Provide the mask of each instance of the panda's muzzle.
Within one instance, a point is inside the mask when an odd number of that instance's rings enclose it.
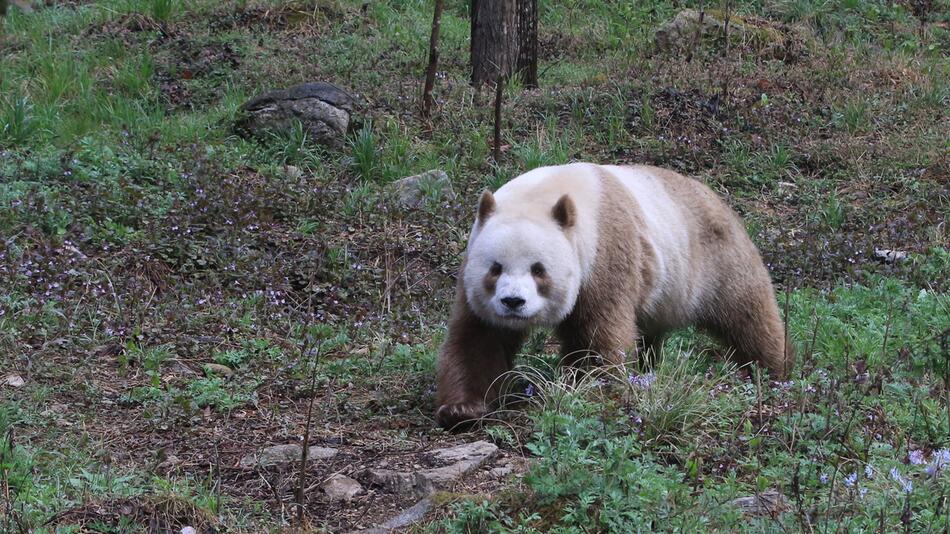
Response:
[[[499,299],[509,310],[516,311],[523,307],[526,302],[524,298],[510,296]]]

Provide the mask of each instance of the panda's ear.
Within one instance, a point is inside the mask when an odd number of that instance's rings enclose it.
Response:
[[[486,190],[482,193],[479,203],[477,215],[479,224],[484,224],[491,214],[495,211],[496,205],[494,197],[490,191]]]
[[[576,223],[576,208],[574,203],[566,193],[558,201],[554,206],[552,210],[552,216],[564,230],[571,227]]]

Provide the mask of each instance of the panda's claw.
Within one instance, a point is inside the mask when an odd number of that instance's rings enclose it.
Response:
[[[478,420],[486,415],[487,409],[485,402],[466,402],[462,403],[445,404],[439,407],[435,415],[438,425],[444,429],[451,431],[461,431],[468,428]]]

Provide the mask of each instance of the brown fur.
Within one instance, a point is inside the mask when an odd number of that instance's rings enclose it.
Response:
[[[664,169],[649,167],[650,171],[664,179],[664,185],[685,208],[684,212],[693,218],[695,224],[690,224],[691,257],[698,261],[693,261],[691,281],[704,282],[718,288],[702,306],[702,316],[695,318],[693,322],[713,333],[734,350],[733,359],[742,365],[758,361],[777,378],[785,377],[794,365],[795,351],[793,345],[786,335],[769,274],[757,249],[749,238],[739,217],[718,197],[710,190],[694,180]]]
[[[648,350],[659,351],[666,331],[684,324],[698,324],[714,333],[734,349],[734,358],[741,364],[758,361],[777,377],[785,377],[794,363],[794,349],[786,338],[770,278],[758,252],[735,213],[710,190],[693,180],[663,169],[649,168],[670,192],[689,219],[690,274],[688,283],[694,288],[713,288],[702,295],[698,314],[689,310],[673,310],[672,317],[654,318],[643,312],[643,300],[655,283],[656,253],[639,228],[643,227],[643,213],[625,186],[607,170],[601,170],[602,186],[598,226],[599,238],[595,262],[571,313],[556,329],[566,364],[577,364],[593,353],[613,364],[624,362],[626,349],[635,349],[638,336],[642,336]],[[526,333],[495,327],[478,318],[467,305],[462,279],[459,275],[452,320],[438,361],[437,423],[446,429],[483,416],[500,393],[500,376],[509,371]],[[551,213],[565,228],[573,225],[577,210],[568,197],[562,197]],[[495,208],[494,199],[483,195],[479,207],[479,219],[483,221]]]
[[[575,364],[593,356],[599,356],[612,364],[622,363],[626,350],[634,348],[637,336],[637,323],[636,310],[640,308],[640,300],[650,287],[653,269],[652,250],[632,229],[642,226],[639,210],[631,210],[630,206],[635,204],[631,195],[615,177],[605,172],[600,174],[603,181],[598,226],[599,238],[595,263],[587,282],[583,285],[573,311],[555,330],[560,340],[565,363]],[[639,264],[641,269],[631,268]]]
[[[467,304],[462,279],[460,275],[447,338],[441,349],[438,365],[437,404],[436,421],[444,428],[451,429],[467,421],[481,417],[487,412],[487,408],[498,396],[501,384],[498,378],[511,369],[514,357],[524,340],[526,333],[491,326],[474,314]],[[465,271],[463,262],[460,272]]]

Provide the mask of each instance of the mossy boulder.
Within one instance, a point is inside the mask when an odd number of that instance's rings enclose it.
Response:
[[[767,59],[794,60],[808,52],[811,42],[808,33],[800,27],[780,24],[760,18],[735,15],[729,15],[728,36],[730,46],[753,53],[758,56]],[[723,48],[725,43],[726,27],[726,16],[721,10],[713,9],[702,11],[687,9],[677,14],[672,20],[658,29],[655,35],[655,45],[660,52],[682,52],[699,45]]]

